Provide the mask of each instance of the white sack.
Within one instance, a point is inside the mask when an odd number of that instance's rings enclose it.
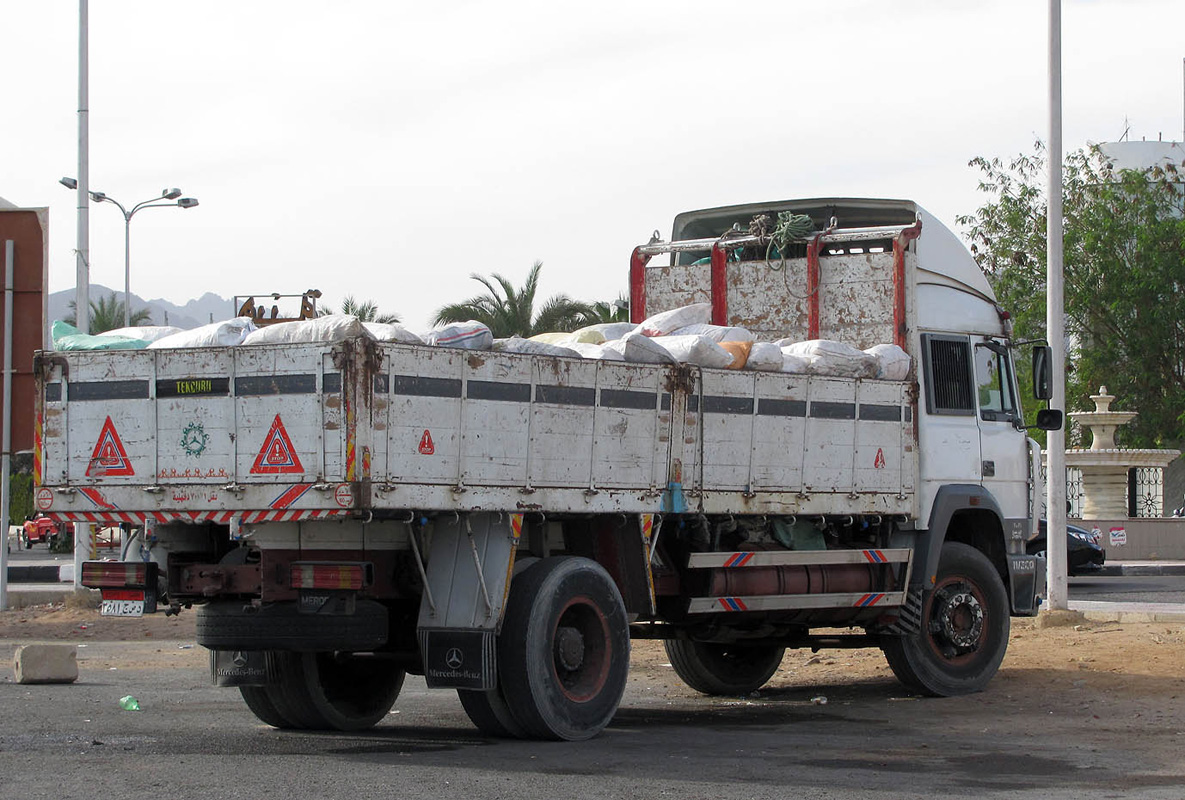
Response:
[[[393,323],[363,322],[364,327],[377,341],[408,344],[425,344],[421,338],[401,325]]]
[[[142,340],[150,343],[171,335],[182,332],[182,328],[171,326],[133,326],[103,332],[97,335],[123,337]]]
[[[782,363],[779,371],[783,373],[794,374],[808,374],[810,367],[810,362],[807,358],[787,352],[783,348],[782,353]]]
[[[775,344],[767,342],[757,342],[752,345],[748,358],[744,367],[745,370],[775,371],[782,371],[784,356],[782,350]]]
[[[637,332],[630,332],[620,339],[604,343],[603,348],[621,354],[626,362],[659,364],[666,363],[674,363],[675,359],[671,355],[663,346],[649,337]]]
[[[811,340],[787,345],[782,348],[783,352],[804,357],[810,361],[809,373],[814,374],[839,377],[871,378],[876,376],[877,368],[876,358],[850,345],[831,340]]]
[[[654,337],[653,341],[663,346],[675,360],[709,368],[725,368],[733,363],[733,356],[718,344],[705,336],[679,335],[671,336]]]
[[[675,330],[672,335],[695,335],[704,336],[715,342],[733,341],[744,342],[753,342],[755,338],[754,334],[744,327],[736,326],[720,326],[703,323],[698,323]]]
[[[566,346],[579,354],[583,359],[614,361],[624,361],[624,357],[621,353],[600,344],[594,344],[583,342],[571,342]]]
[[[636,332],[652,337],[668,335],[673,333],[679,329],[695,324],[708,324],[711,320],[711,303],[699,303],[685,306],[651,316],[637,326]]]
[[[615,322],[613,323],[603,323],[591,325],[577,330],[568,335],[568,343],[576,342],[598,344],[619,339],[628,333],[634,331],[637,325],[627,322]]]
[[[876,358],[878,366],[876,377],[887,380],[903,380],[907,377],[911,361],[910,357],[899,345],[879,344],[865,350],[864,352]]]
[[[569,332],[556,331],[558,332],[547,332],[528,337],[530,341],[541,342],[547,344],[557,345],[562,345],[573,335]]]
[[[561,346],[541,341],[516,337],[493,340],[492,350],[497,351],[535,355],[577,358],[581,357],[577,351]]]
[[[370,335],[359,319],[352,315],[334,314],[307,319],[278,323],[260,327],[247,335],[243,340],[242,345],[255,345],[293,343],[335,342]]]
[[[452,324],[431,330],[420,336],[426,344],[435,346],[460,348],[474,350],[488,350],[492,346],[493,336],[489,328],[482,323],[472,320],[464,322]]]
[[[150,343],[147,349],[162,349],[233,346],[241,344],[246,336],[256,329],[253,319],[249,317],[238,317],[233,319],[214,323],[167,336]]]

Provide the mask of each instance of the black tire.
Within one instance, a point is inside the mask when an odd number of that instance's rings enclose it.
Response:
[[[399,694],[405,677],[404,671],[386,660],[341,653],[324,652],[320,653],[277,653],[278,683],[267,686],[267,695],[280,717],[291,722],[293,727],[315,730],[357,731],[371,728],[387,715]]]
[[[746,695],[763,687],[781,665],[785,651],[785,647],[705,643],[686,640],[664,640],[664,647],[676,674],[692,689],[710,695]]]
[[[270,726],[281,729],[288,729],[294,726],[279,713],[269,695],[265,686],[239,686],[240,692],[247,706],[260,721]]]
[[[498,648],[498,664],[505,701],[528,737],[571,741],[589,739],[601,731],[615,715],[626,684],[630,646],[628,624],[620,592],[604,568],[589,559],[577,557],[555,557],[538,561],[513,579]]]
[[[516,721],[500,687],[491,691],[458,690],[458,696],[465,712],[474,725],[485,735],[498,738],[526,738],[528,732]]]
[[[1010,630],[1009,603],[1002,579],[985,555],[971,546],[955,542],[947,542],[942,546],[936,583],[923,604],[921,631],[916,634],[882,639],[882,649],[894,674],[906,686],[931,696],[953,696],[981,691],[997,671],[1005,655]]]
[[[388,636],[388,612],[384,606],[374,601],[358,599],[354,614],[347,616],[298,613],[295,603],[276,603],[256,609],[241,602],[220,602],[198,606],[195,625],[197,643],[211,650],[267,650],[309,652],[344,651],[372,651],[386,643]]]

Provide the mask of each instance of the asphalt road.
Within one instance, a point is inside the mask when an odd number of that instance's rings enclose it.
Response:
[[[1133,603],[1160,603],[1185,604],[1185,576],[1151,576],[1093,576],[1069,578],[1069,596],[1071,600],[1082,600]]]
[[[1181,798],[1185,773],[1153,762],[1139,743],[1079,728],[1082,711],[1061,703],[1040,711],[1042,736],[1017,735],[1016,708],[1004,683],[994,693],[936,701],[912,698],[890,678],[766,691],[751,698],[702,698],[652,685],[645,675],[634,672],[621,710],[607,731],[592,741],[572,744],[485,739],[468,723],[453,692],[425,689],[421,679],[411,677],[394,711],[376,730],[358,734],[321,734],[275,731],[254,720],[234,690],[211,687],[201,652],[175,642],[91,643],[80,652],[81,678],[75,685],[39,686],[0,684],[0,797],[27,800],[71,798],[253,798],[369,798],[562,800],[592,798],[712,798],[948,798],[954,796],[1077,798],[1085,796]],[[134,693],[143,710],[121,711],[117,698]],[[827,704],[811,702],[822,693]],[[0,645],[0,658],[12,650]]]

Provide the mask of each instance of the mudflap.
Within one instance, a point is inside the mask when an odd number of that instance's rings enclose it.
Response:
[[[278,673],[272,651],[211,650],[210,655],[211,675],[214,685],[219,687],[260,686],[276,682]]]
[[[1046,560],[1037,556],[1010,554],[1008,558],[1012,613],[1016,616],[1035,616],[1038,612],[1041,601],[1046,592]]]
[[[434,629],[422,629],[418,632],[424,667],[424,675],[427,685],[432,688],[448,687],[467,689],[490,690],[495,689],[497,677],[496,668],[495,635],[492,630]]]
[[[501,622],[522,525],[522,515],[481,512],[458,516],[451,520],[437,520],[432,533],[427,561],[425,590],[420,606],[417,631],[427,686],[490,690],[497,686],[496,661],[496,638]]]

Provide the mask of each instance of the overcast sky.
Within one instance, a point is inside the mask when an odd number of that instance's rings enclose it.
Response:
[[[914,199],[949,224],[981,203],[970,157],[1016,155],[1047,135],[1047,3],[1040,0],[763,2],[415,2],[364,0],[333,2],[122,0],[90,3],[90,186],[130,205],[175,185],[201,201],[197,209],[146,209],[132,223],[132,292],[180,303],[209,291],[224,296],[321,289],[333,304],[350,292],[422,328],[436,308],[479,292],[469,273],[501,272],[519,284],[535,259],[544,261],[541,295],[563,292],[583,300],[611,299],[626,288],[629,251],[680,211],[733,203],[815,196],[882,196]],[[50,207],[50,290],[74,286],[75,196],[56,181],[77,172],[78,3],[64,0],[6,5],[0,137],[0,195],[19,206]],[[1180,0],[1066,0],[1063,4],[1065,147],[1129,137],[1182,138],[1185,3]],[[104,203],[91,209],[91,281],[123,290],[123,224],[117,209]]]

